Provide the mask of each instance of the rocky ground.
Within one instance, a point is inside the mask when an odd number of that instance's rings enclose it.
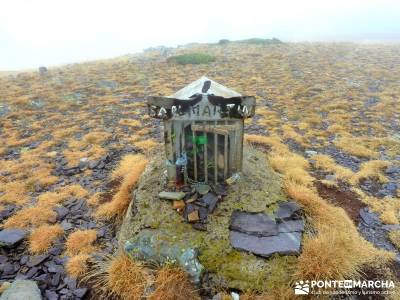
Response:
[[[253,45],[199,46],[194,50],[210,52],[218,58],[212,65],[172,65],[166,62],[166,57],[156,51],[138,56],[130,56],[111,61],[72,65],[41,72],[23,73],[0,78],[0,220],[2,224],[0,236],[0,282],[10,282],[16,279],[27,279],[36,281],[43,297],[50,299],[75,299],[90,298],[90,287],[69,276],[65,267],[69,258],[65,253],[65,243],[71,233],[79,229],[95,229],[97,236],[93,258],[113,253],[117,246],[118,222],[96,219],[93,214],[97,207],[90,202],[91,197],[100,192],[99,204],[109,202],[118,188],[118,183],[109,176],[124,155],[135,153],[149,154],[149,149],[162,141],[160,122],[148,117],[143,97],[147,95],[168,95],[204,74],[246,95],[255,95],[257,99],[257,113],[245,126],[246,134],[275,137],[310,163],[309,171],[315,180],[314,186],[325,200],[344,209],[356,225],[361,235],[377,247],[398,253],[399,249],[388,238],[388,233],[400,231],[399,220],[400,158],[398,69],[394,67],[398,59],[398,48],[394,46],[328,45],[284,44],[266,47]],[[57,216],[47,223],[61,225],[64,232],[45,253],[35,255],[29,251],[29,238],[36,225],[5,229],[2,225],[25,207],[36,206],[41,195],[47,192],[79,185],[88,193],[83,197],[70,196],[53,208]],[[319,154],[328,155],[338,165],[359,174],[366,162],[378,160],[385,166],[357,182],[340,179],[334,171],[316,167],[313,157]],[[347,145],[362,147],[359,153]],[[391,219],[383,218],[388,212],[393,213]]]

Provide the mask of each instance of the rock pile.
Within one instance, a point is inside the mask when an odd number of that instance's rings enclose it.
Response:
[[[230,240],[232,247],[238,250],[244,250],[263,257],[268,257],[276,253],[287,255],[298,255],[300,251],[302,233],[304,230],[304,221],[301,217],[300,208],[295,202],[281,202],[275,215],[269,215],[262,213],[251,213],[240,211],[235,211],[232,213],[230,227]]]

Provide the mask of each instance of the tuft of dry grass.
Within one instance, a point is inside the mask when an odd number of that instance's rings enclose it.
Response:
[[[339,139],[334,141],[334,144],[340,149],[349,154],[360,157],[371,158],[376,158],[378,155],[378,153],[363,145],[361,140],[353,137],[348,136],[344,136]]]
[[[389,236],[390,241],[394,244],[397,249],[400,250],[400,230],[395,230],[390,232],[389,232],[388,236]]]
[[[61,236],[64,232],[63,228],[58,224],[54,225],[43,225],[37,228],[32,231],[29,237],[29,248],[32,253],[37,254],[43,253],[47,251],[56,239]]]
[[[111,260],[106,271],[106,284],[108,289],[112,295],[118,295],[121,299],[134,300],[138,300],[142,299],[147,287],[149,286],[149,276],[143,266],[133,260],[124,253],[120,253]]]
[[[29,199],[29,198],[26,193],[28,192],[27,188],[25,183],[21,181],[13,181],[2,184],[0,187],[0,192],[3,192],[4,194],[0,196],[0,203],[11,203],[19,205],[22,205],[26,203]]]
[[[291,181],[307,186],[312,186],[314,179],[307,171],[309,164],[307,160],[301,156],[297,154],[293,153],[278,153],[272,152],[268,158],[270,163],[273,169],[281,173],[285,176],[285,180]]]
[[[333,158],[327,155],[321,154],[317,154],[312,157],[312,158],[315,162],[315,167],[319,169],[321,169],[327,172],[335,174],[337,178],[346,181],[350,179],[354,174],[351,169],[346,168],[339,165],[335,162]]]
[[[85,254],[90,254],[95,250],[95,246],[93,244],[97,238],[97,234],[95,230],[92,229],[88,230],[77,230],[69,235],[65,244],[66,246],[66,254],[72,256],[70,255]]]
[[[4,224],[4,228],[22,228],[22,229],[31,227],[35,227],[43,225],[49,223],[55,223],[57,215],[51,208],[38,206],[31,207],[27,207],[22,209],[17,212],[12,216],[6,220]]]
[[[66,264],[66,270],[69,276],[76,278],[84,274],[88,271],[88,260],[90,259],[90,255],[86,254],[78,254],[69,258]]]
[[[388,181],[386,177],[383,173],[383,169],[390,165],[390,162],[386,161],[378,160],[373,160],[362,163],[360,169],[351,179],[351,183],[355,185],[359,183],[362,179],[373,178],[377,180],[381,183],[384,183]]]
[[[115,217],[120,218],[124,215],[129,205],[131,198],[130,200],[131,191],[138,181],[148,162],[148,160],[142,155],[128,155],[128,157],[124,157],[120,163],[117,169],[112,173],[112,178],[123,178],[119,189],[110,202],[102,204],[95,213],[95,217],[101,218],[110,219]]]
[[[1,283],[0,288],[0,295],[7,289],[11,286],[11,283],[6,281],[6,282]]]
[[[155,291],[147,298],[150,300],[156,300],[160,299],[169,300],[182,300],[191,299],[195,300],[200,298],[195,288],[195,287],[189,279],[187,273],[180,268],[176,266],[167,265],[158,270],[155,280]]]
[[[285,182],[285,188],[288,196],[302,204],[306,212],[310,217],[314,226],[318,230],[318,234],[314,237],[310,236],[305,239],[303,245],[303,251],[299,258],[296,274],[297,278],[317,279],[332,279],[337,278],[341,279],[350,278],[359,274],[362,265],[372,262],[377,259],[383,261],[387,261],[393,257],[393,254],[382,250],[378,250],[360,236],[355,226],[342,208],[332,206],[325,201],[313,190],[307,187],[291,182]]]
[[[145,152],[146,154],[151,153],[151,151],[155,149],[159,144],[159,143],[151,139],[147,139],[149,140],[144,140],[135,142],[134,145]]]

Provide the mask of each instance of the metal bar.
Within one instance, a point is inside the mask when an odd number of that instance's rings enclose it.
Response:
[[[195,131],[192,131],[192,135],[193,151],[193,155],[194,173],[194,179],[196,182],[198,177],[197,164],[197,151],[196,136]]]
[[[204,132],[205,141],[204,146],[204,173],[205,171],[204,179],[205,183],[208,183],[208,165],[207,148],[207,134],[208,133]]]
[[[183,120],[182,125],[181,133],[182,131],[181,138],[181,153],[187,152],[185,150],[185,123]],[[184,168],[184,183],[186,186],[187,182],[187,165],[185,165]]]
[[[224,179],[227,179],[228,171],[228,135],[224,135]]]
[[[214,133],[214,183],[217,184],[218,180],[218,134],[216,133]],[[214,124],[214,126],[217,126],[217,121],[215,121]]]

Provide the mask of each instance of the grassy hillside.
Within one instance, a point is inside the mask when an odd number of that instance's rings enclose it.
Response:
[[[255,95],[257,100],[256,116],[246,122],[247,141],[266,152],[273,168],[282,174],[286,193],[303,205],[315,234],[306,237],[302,253],[293,271],[293,280],[310,278],[335,279],[358,277],[364,272],[373,277],[383,270],[395,279],[389,259],[397,253],[399,230],[394,229],[388,235],[377,227],[373,234],[359,226],[359,208],[367,207],[379,217],[380,226],[400,224],[400,77],[400,45],[321,44],[313,43],[243,43],[212,45],[194,45],[187,48],[151,50],[143,54],[48,69],[48,73],[28,72],[0,77],[0,208],[3,228],[23,228],[29,232],[28,243],[12,253],[0,253],[8,256],[39,255],[55,249],[47,260],[55,261],[66,255],[66,275],[62,272],[61,278],[79,278],[90,270],[91,260],[97,252],[103,255],[112,253],[116,248],[114,224],[118,222],[129,204],[130,194],[153,151],[161,146],[160,123],[149,117],[143,97],[150,95],[168,95],[204,75],[245,95]],[[194,53],[208,54],[205,63],[193,64],[187,62],[180,64],[169,58]],[[43,293],[56,287],[38,279]],[[291,288],[280,282],[279,294],[291,293]],[[389,251],[377,250],[376,235]],[[1,280],[12,280],[19,273],[24,274],[22,268]],[[66,215],[60,218],[60,206],[67,209]],[[41,276],[41,270],[32,276]],[[170,273],[161,270],[163,276]],[[120,256],[118,263],[125,262]]]

